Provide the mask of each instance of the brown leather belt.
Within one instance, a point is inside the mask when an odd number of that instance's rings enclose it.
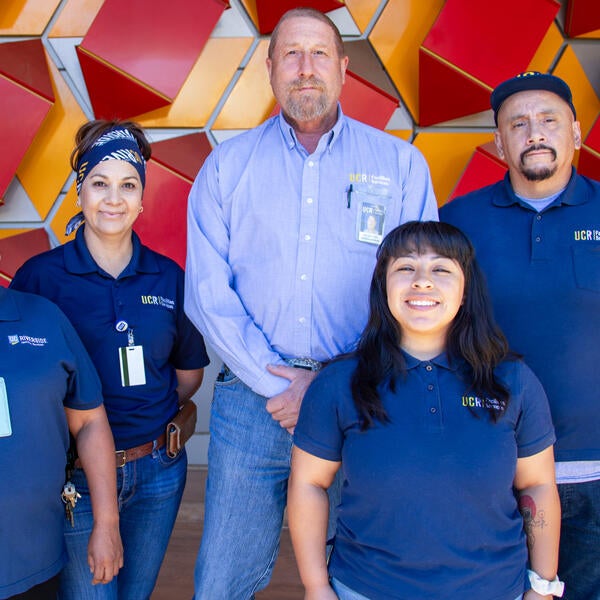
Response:
[[[151,441],[133,448],[122,450],[117,450],[115,453],[116,463],[116,467],[119,468],[123,467],[127,463],[151,454],[154,448],[159,449],[165,445],[166,437],[165,433],[162,433],[155,441]],[[75,462],[75,468],[81,468],[82,466],[79,457]]]

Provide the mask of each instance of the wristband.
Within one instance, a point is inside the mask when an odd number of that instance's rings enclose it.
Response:
[[[558,579],[558,575],[551,581],[541,578],[536,572],[528,569],[527,572],[531,588],[532,589],[539,594],[544,595],[549,595],[551,594],[558,597],[562,597],[564,592],[564,583]]]

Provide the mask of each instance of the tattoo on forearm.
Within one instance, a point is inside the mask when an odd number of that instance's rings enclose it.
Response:
[[[523,518],[525,532],[527,536],[527,543],[529,548],[532,548],[535,542],[535,529],[542,529],[547,526],[545,515],[543,510],[538,510],[534,500],[530,495],[522,495],[519,499],[519,509]]]

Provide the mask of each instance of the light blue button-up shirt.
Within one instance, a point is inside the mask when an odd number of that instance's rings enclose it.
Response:
[[[427,165],[421,153],[407,142],[344,116],[339,108],[339,119],[331,131],[321,137],[317,149],[309,155],[282,116],[272,117],[260,126],[219,144],[204,163],[189,195],[185,311],[220,357],[254,391],[269,398],[285,390],[290,382],[267,372],[266,364],[282,364],[285,357],[309,357],[323,362],[353,347],[367,321],[368,293],[377,247],[383,235],[407,220],[437,220],[437,206]]]

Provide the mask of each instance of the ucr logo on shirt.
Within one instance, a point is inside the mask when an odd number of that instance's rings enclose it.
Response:
[[[142,295],[141,298],[142,304],[161,306],[173,311],[175,302],[171,299],[165,298],[161,296],[151,295]]]
[[[482,408],[498,410],[501,408],[499,402],[495,399],[485,398],[483,399],[476,396],[462,396],[462,404],[464,407],[477,408]]]
[[[596,229],[579,229],[574,231],[574,237],[575,241],[600,241],[600,230]]]

